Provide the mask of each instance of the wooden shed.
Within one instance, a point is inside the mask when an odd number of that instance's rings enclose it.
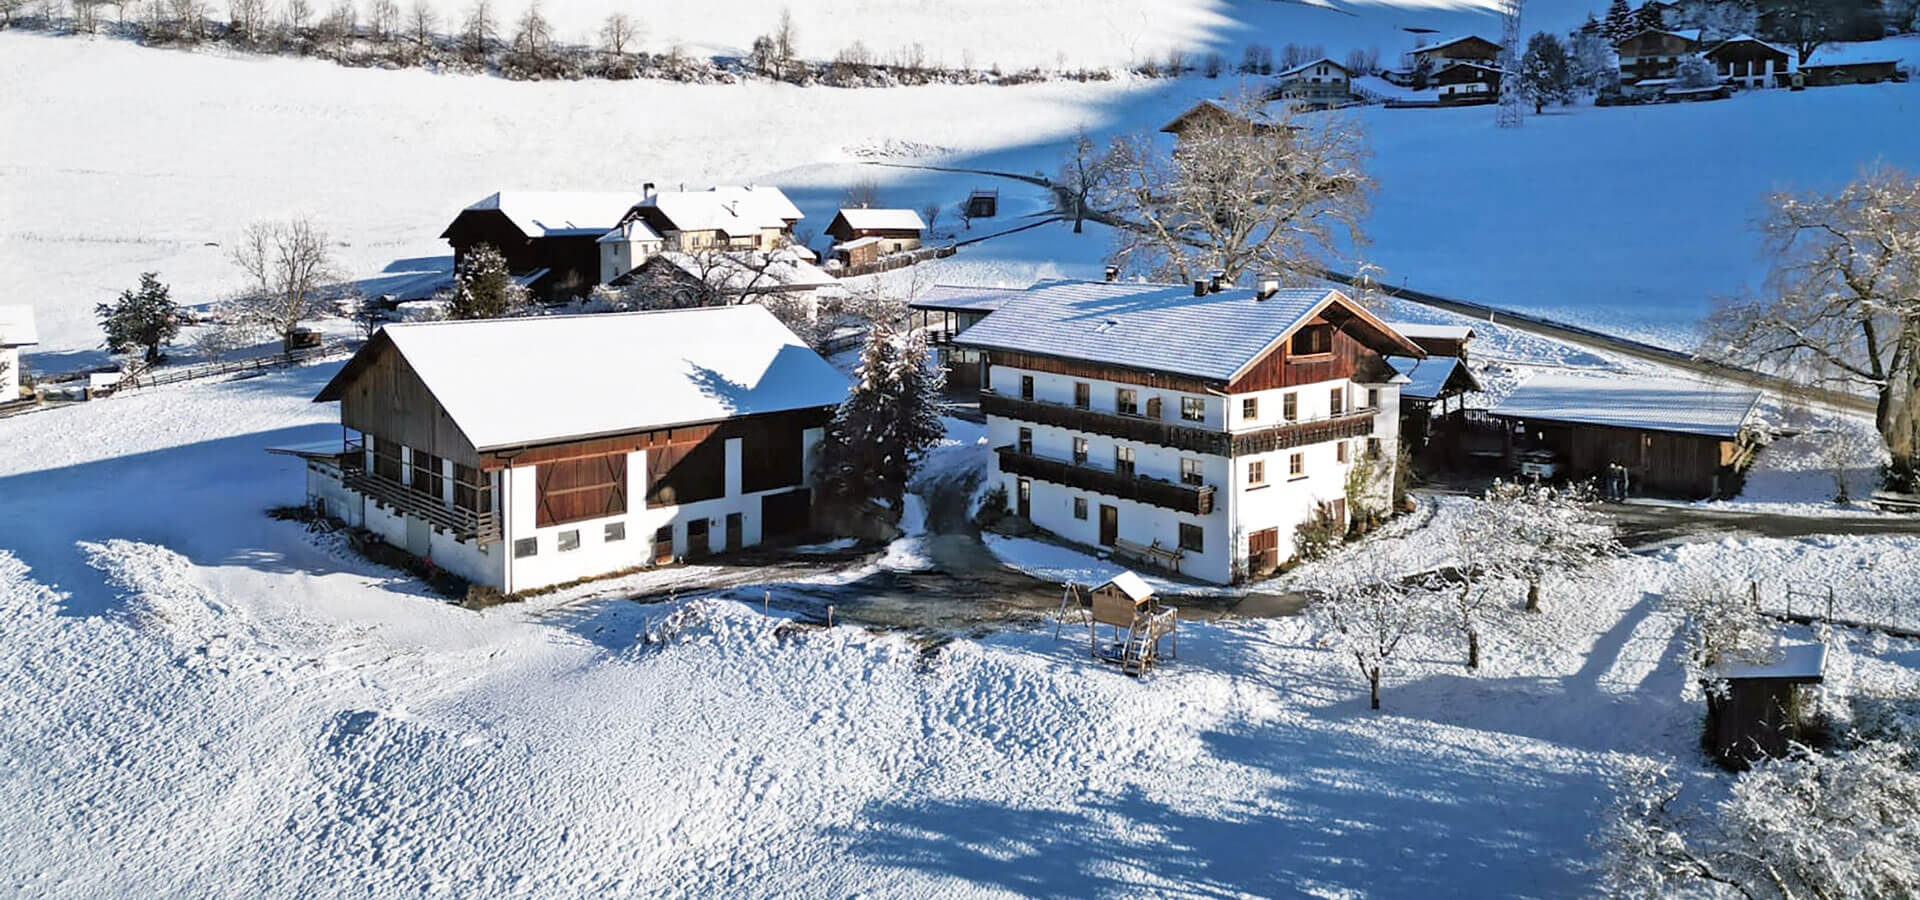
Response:
[[[1873,84],[1889,81],[1904,81],[1905,77],[1894,60],[1874,60],[1870,61],[1820,63],[1813,61],[1799,69],[1807,86],[1829,86],[1855,84]]]
[[[1810,735],[1814,708],[1811,686],[1823,683],[1825,647],[1820,643],[1779,646],[1770,659],[1763,662],[1723,663],[1711,669],[1706,679],[1707,713],[1704,738],[1708,750],[1723,766],[1740,770],[1760,758],[1785,756],[1793,743],[1805,741]]]
[[[1541,374],[1524,383],[1487,414],[1507,424],[1507,454],[1511,462],[1522,454],[1549,453],[1559,474],[1576,480],[1599,476],[1613,463],[1629,469],[1629,492],[1698,499],[1728,495],[1756,451],[1748,425],[1760,400],[1759,391],[1717,383],[1688,381],[1672,377],[1608,375]]]

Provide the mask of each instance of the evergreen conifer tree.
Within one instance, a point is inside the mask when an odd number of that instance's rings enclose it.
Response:
[[[942,376],[928,369],[924,337],[916,333],[900,334],[878,325],[869,334],[849,397],[844,401],[829,426],[822,454],[822,478],[829,493],[853,502],[878,501],[897,514],[902,511],[906,487],[923,456],[941,439],[944,430],[940,420]]]
[[[179,328],[177,317],[179,307],[171,300],[169,288],[157,281],[157,273],[150,272],[141,274],[138,290],[125,290],[114,304],[96,304],[96,313],[106,337],[106,345],[114,354],[143,349],[145,361],[150,364],[161,362],[165,357],[160,350],[177,335]]]
[[[1632,8],[1626,0],[1612,0],[1604,21],[1603,32],[1609,44],[1615,45],[1633,35],[1638,29]]]
[[[1524,96],[1532,102],[1537,115],[1547,103],[1571,103],[1573,95],[1573,78],[1566,49],[1553,34],[1542,32],[1533,35],[1520,62],[1519,85]]]
[[[526,289],[515,283],[502,254],[490,245],[480,244],[466,254],[456,275],[454,289],[447,316],[453,319],[491,319],[516,315],[527,306]]]

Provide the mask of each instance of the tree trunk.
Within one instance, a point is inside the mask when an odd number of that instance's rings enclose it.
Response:
[[[1368,671],[1370,690],[1371,709],[1376,710],[1381,709],[1380,696],[1380,683],[1381,671],[1377,666]]]
[[[1531,613],[1537,613],[1541,611],[1540,602],[1540,580],[1537,575],[1529,578],[1528,592],[1525,611]]]
[[[1075,209],[1075,216],[1073,233],[1077,234],[1082,233],[1082,227],[1084,216],[1083,205],[1076,202]]]
[[[1468,641],[1468,655],[1467,668],[1477,670],[1480,665],[1480,640],[1476,629],[1469,629],[1467,633]]]

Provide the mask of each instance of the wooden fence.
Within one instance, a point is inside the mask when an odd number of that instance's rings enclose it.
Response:
[[[1783,620],[1808,624],[1823,623],[1843,627],[1872,629],[1903,637],[1920,637],[1920,598],[1902,596],[1895,592],[1881,594],[1839,590],[1831,583],[1783,582],[1778,591],[1765,591],[1759,581],[1751,581],[1750,590],[1756,608],[1764,615]]]
[[[829,272],[839,278],[848,278],[888,271],[906,267],[928,260],[953,256],[957,252],[956,245],[949,244],[935,247],[923,247],[914,250],[891,254],[872,263],[843,267]]]
[[[225,376],[255,374],[350,354],[358,345],[357,341],[337,340],[314,347],[241,359],[191,365],[138,370],[127,374],[107,393],[117,393],[130,390]]]

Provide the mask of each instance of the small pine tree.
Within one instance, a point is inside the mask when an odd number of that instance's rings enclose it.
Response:
[[[528,302],[526,289],[515,283],[502,254],[490,245],[480,244],[467,253],[456,276],[454,288],[447,312],[451,319],[489,319],[513,316],[523,311]]]
[[[1519,84],[1523,96],[1532,102],[1537,116],[1548,103],[1569,104],[1573,98],[1573,82],[1572,71],[1566,49],[1554,34],[1542,32],[1533,35],[1520,63]]]
[[[171,300],[169,288],[157,281],[157,273],[150,272],[141,274],[138,290],[125,290],[114,304],[96,304],[96,313],[106,337],[105,346],[115,353],[127,353],[137,348],[144,350],[144,360],[150,364],[161,362],[166,358],[160,350],[177,335],[179,328],[177,317],[179,307]]]
[[[903,497],[918,463],[945,433],[941,421],[943,376],[928,367],[924,337],[916,333],[899,334],[878,325],[869,333],[855,377],[855,386],[829,426],[822,454],[822,479],[828,492],[851,502],[878,501],[897,514],[903,510]]]
[[[1666,25],[1664,15],[1658,6],[1652,2],[1647,2],[1637,9],[1634,14],[1635,31],[1651,29],[1664,29]]]

